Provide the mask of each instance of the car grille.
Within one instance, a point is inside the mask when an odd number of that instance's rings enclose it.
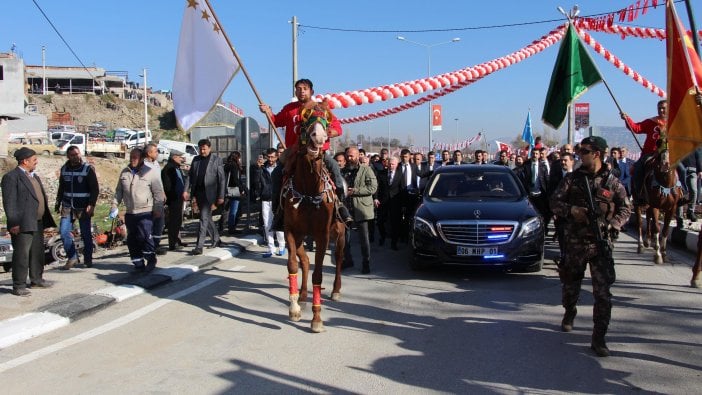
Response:
[[[514,238],[516,229],[518,228],[518,222],[510,221],[494,221],[472,220],[470,221],[442,221],[437,224],[438,231],[443,239],[448,243],[466,245],[495,245],[507,243]]]

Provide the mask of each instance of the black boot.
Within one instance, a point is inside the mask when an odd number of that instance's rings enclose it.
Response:
[[[591,348],[595,353],[599,357],[607,357],[610,355],[610,351],[607,346],[605,341],[606,327],[595,326],[592,336]]]
[[[573,325],[574,319],[577,313],[577,308],[573,307],[571,308],[567,308],[565,311],[563,319],[562,318],[561,328],[563,332],[571,332],[573,329]]]

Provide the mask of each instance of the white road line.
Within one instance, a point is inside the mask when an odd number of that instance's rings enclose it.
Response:
[[[81,342],[95,337],[125,325],[146,315],[169,303],[179,299],[189,294],[197,291],[214,283],[221,279],[215,278],[209,278],[191,287],[173,294],[142,308],[101,326],[85,332],[73,337],[6,362],[0,364],[0,374],[8,370],[36,360],[47,355],[51,354]]]

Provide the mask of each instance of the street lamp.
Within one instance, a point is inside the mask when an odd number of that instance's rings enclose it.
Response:
[[[427,48],[427,55],[428,59],[427,64],[427,76],[431,78],[431,48],[440,45],[454,43],[460,41],[461,39],[457,37],[447,41],[431,44],[422,43],[406,39],[405,37],[401,36],[397,36],[398,41],[399,40]],[[433,150],[433,144],[432,121],[433,117],[432,110],[431,101],[428,102],[429,116],[429,150]]]

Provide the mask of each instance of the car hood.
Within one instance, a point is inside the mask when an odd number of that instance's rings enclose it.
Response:
[[[473,201],[465,201],[444,200],[432,198],[424,198],[423,203],[417,211],[417,216],[433,221],[446,220],[477,220],[475,219],[488,220],[521,221],[538,215],[535,210],[527,198],[509,201],[499,200]],[[479,219],[475,214],[476,209],[480,211]]]

